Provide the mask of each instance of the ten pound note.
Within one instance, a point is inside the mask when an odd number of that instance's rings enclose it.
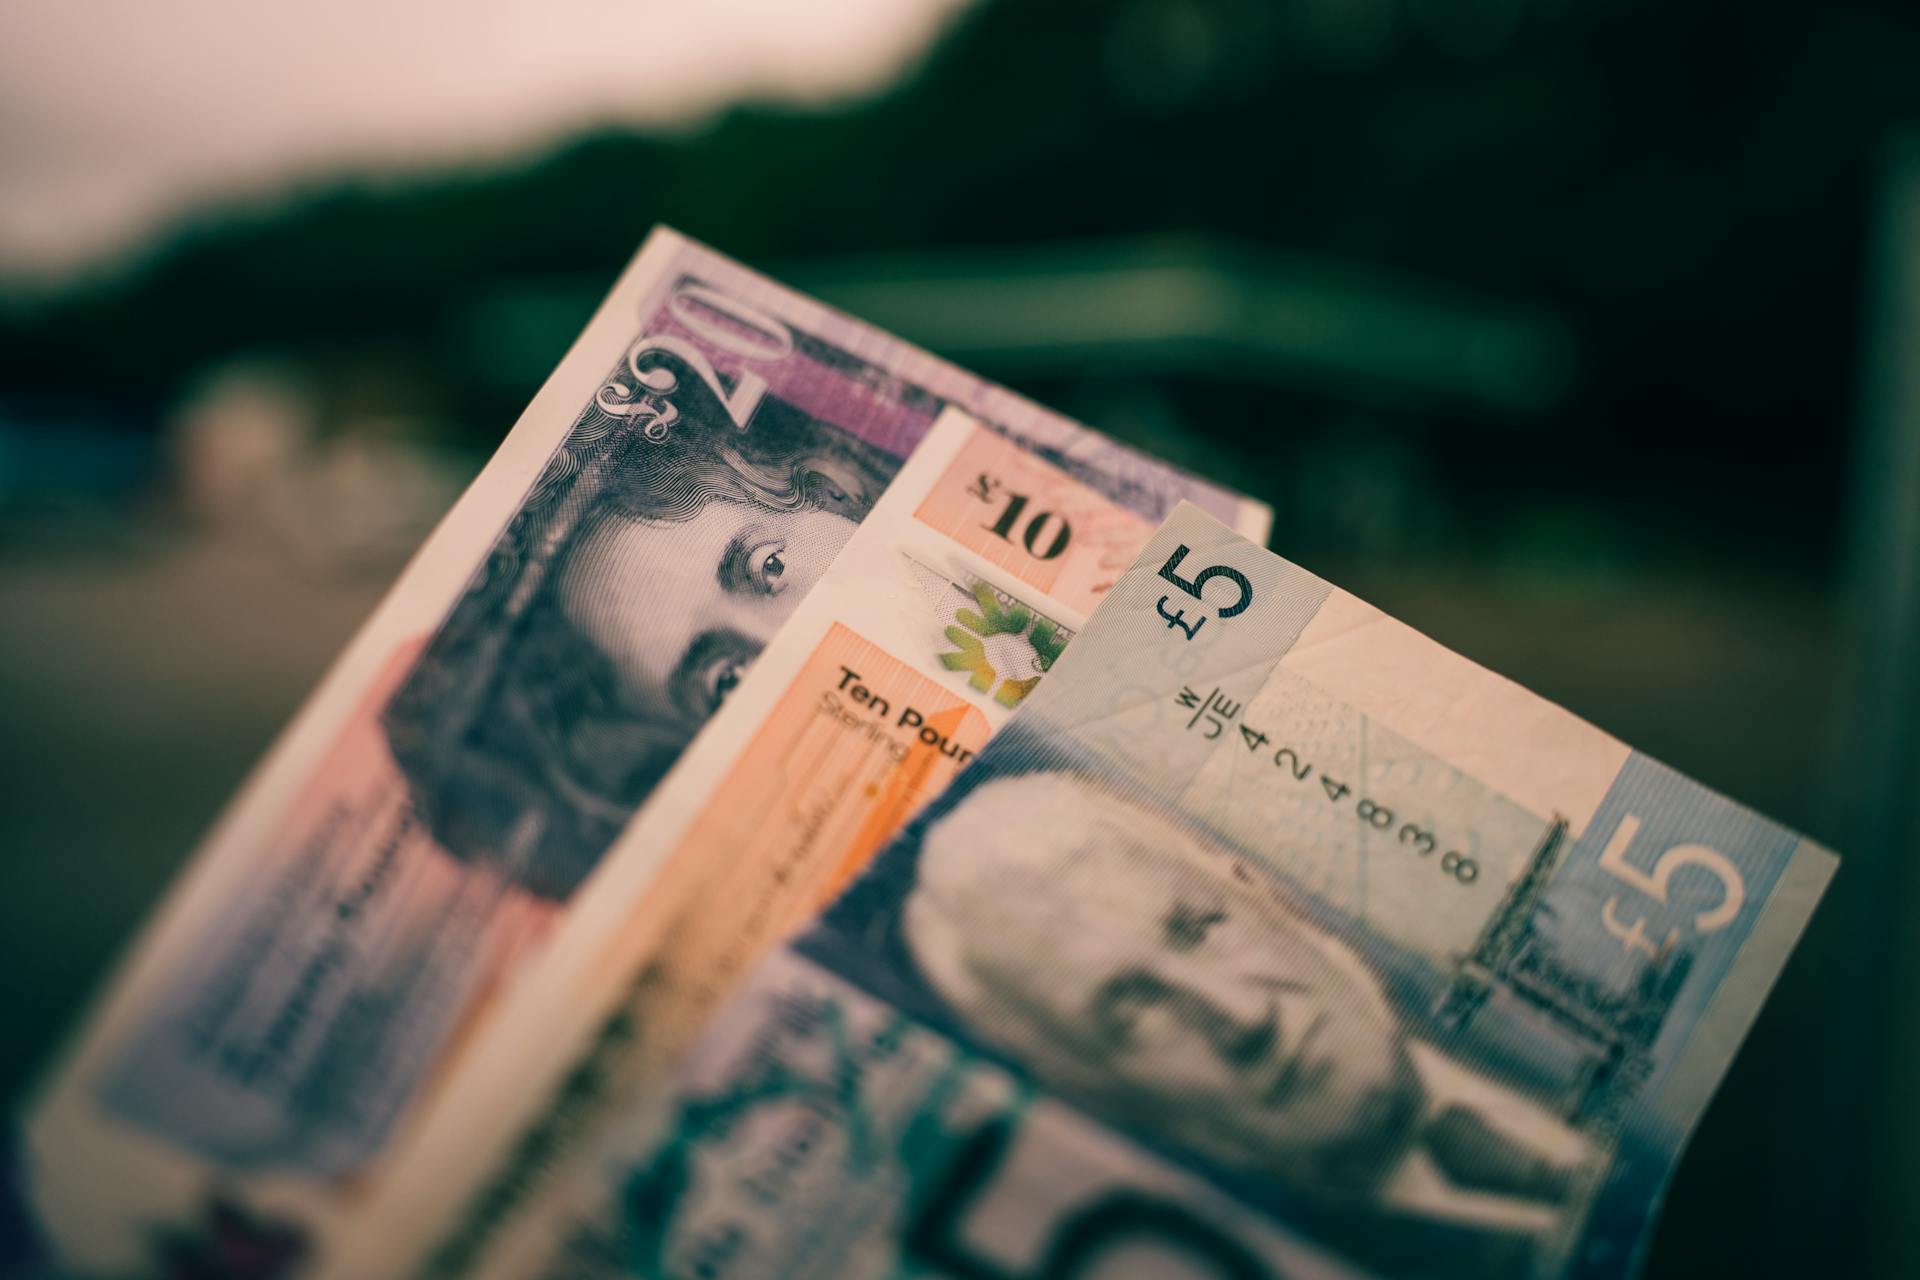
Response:
[[[513,1274],[536,1259],[598,1190],[597,1165],[575,1153],[624,1108],[665,1092],[678,1059],[756,961],[815,913],[929,799],[939,794],[1038,687],[1092,609],[1152,536],[1154,525],[953,409],[920,444],[875,508],[611,851],[592,920],[583,917],[532,967],[490,1038],[471,1049],[466,1081],[392,1174],[393,1188],[326,1273],[330,1276],[406,1275],[424,1261],[427,1275]],[[513,1123],[478,1127],[474,1114]]]
[[[1088,488],[1152,521],[1188,497],[1264,537],[1265,508],[1156,464],[936,359],[787,291],[664,229],[652,236],[518,424],[235,800],[41,1097],[28,1129],[29,1193],[57,1249],[74,1267],[221,1271],[223,1250],[290,1266],[324,1257],[389,1192],[417,1134],[431,1132],[522,977],[578,928],[610,916],[595,906],[617,837],[849,538],[943,408],[958,404]],[[497,1117],[467,1112],[460,1123],[485,1129]]]
[[[1672,772],[1183,505],[1153,538],[1003,732],[877,856],[815,925],[757,969],[679,1067],[672,1090],[638,1099],[595,1152],[596,1188],[537,1261],[488,1273],[558,1277],[1202,1277],[1619,1275],[1632,1269],[1678,1152],[1836,866],[1830,853]]]

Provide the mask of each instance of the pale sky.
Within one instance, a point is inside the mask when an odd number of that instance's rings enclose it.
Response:
[[[967,0],[329,0],[0,0],[0,274],[49,277],[108,258],[180,213],[210,199],[268,195],[290,183],[342,172],[448,165],[537,149],[594,122],[690,122],[743,98],[826,103],[874,91],[916,62]]]

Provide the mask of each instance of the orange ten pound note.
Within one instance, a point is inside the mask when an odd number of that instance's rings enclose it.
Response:
[[[576,1202],[598,1188],[588,1137],[616,1116],[631,1116],[756,962],[825,903],[928,800],[940,792],[1041,681],[1095,606],[1154,533],[1148,521],[954,409],[933,426],[873,511],[659,788],[577,904],[569,933],[542,955],[497,1024],[504,1032],[474,1047],[476,1067],[431,1118],[370,1229],[358,1256],[342,1256],[336,1274],[506,1275],[552,1249]],[[462,1119],[489,1116],[484,1132]]]

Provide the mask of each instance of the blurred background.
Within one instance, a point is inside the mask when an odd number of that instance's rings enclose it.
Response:
[[[1920,7],[1906,2],[1714,5],[1695,0],[712,0],[550,0],[538,6],[348,0],[298,10],[237,0],[9,0],[0,10],[0,1001],[0,1092],[16,1101],[202,831],[424,535],[501,438],[656,220],[1105,430],[1272,503],[1276,549],[1690,774],[1837,848],[1844,869],[1680,1167],[1655,1243],[1649,1274],[1920,1274],[1920,1001],[1920,516]]]

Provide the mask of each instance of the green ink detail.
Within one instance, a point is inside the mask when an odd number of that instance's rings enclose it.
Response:
[[[1033,649],[1037,666],[1043,672],[1049,670],[1066,646],[1056,624],[1017,602],[1005,607],[984,580],[975,584],[973,595],[981,611],[959,608],[954,615],[961,626],[947,626],[944,634],[958,651],[936,655],[948,670],[969,672],[971,687],[982,693],[989,693],[1003,706],[1014,707],[1028,696],[1039,681],[1039,675],[1021,680],[1002,678],[985,654],[984,639],[996,635],[1025,635]]]
[[[971,672],[970,683],[973,688],[984,693],[991,689],[998,673],[988,660],[982,639],[958,627],[949,627],[944,631],[947,638],[960,651],[938,655],[943,666],[950,670]]]
[[[1029,639],[1034,649],[1040,671],[1048,671],[1064,650],[1066,642],[1060,638],[1055,623],[1043,617],[1036,621]]]
[[[1026,697],[1039,682],[1040,677],[1036,675],[1023,680],[1006,679],[1002,681],[995,695],[995,700],[1008,707],[1015,706]]]
[[[1032,618],[1032,613],[1025,605],[1015,602],[1011,608],[1004,608],[988,584],[983,581],[975,584],[974,595],[981,608],[979,615],[963,608],[956,613],[957,620],[983,638],[999,634],[1019,634],[1024,632]]]

